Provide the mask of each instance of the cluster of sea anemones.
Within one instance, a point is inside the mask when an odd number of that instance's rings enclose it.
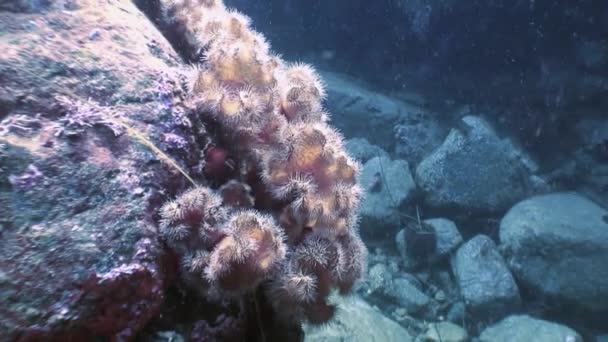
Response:
[[[181,25],[189,42],[202,51],[203,59],[191,70],[190,99],[197,114],[219,126],[218,147],[209,150],[207,158],[211,163],[207,169],[219,173],[229,154],[235,164],[230,167],[237,170],[231,180],[222,179],[218,192],[207,187],[191,190],[207,199],[199,203],[204,214],[197,214],[197,234],[190,228],[189,235],[183,233],[183,218],[173,219],[170,214],[190,196],[188,192],[163,207],[161,227],[171,241],[170,246],[186,259],[186,272],[209,287],[230,293],[246,291],[262,286],[276,309],[286,317],[320,323],[330,319],[335,311],[326,299],[333,288],[347,294],[364,271],[366,250],[357,232],[357,210],[362,193],[357,181],[359,166],[345,151],[341,135],[327,124],[328,115],[323,108],[324,86],[314,69],[306,64],[286,64],[280,57],[272,55],[264,37],[250,28],[250,19],[236,11],[228,9],[218,0],[183,0],[166,2],[165,9],[172,21]],[[213,232],[213,238],[209,241],[204,232]]]

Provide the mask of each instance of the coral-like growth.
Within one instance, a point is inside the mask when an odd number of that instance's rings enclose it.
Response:
[[[226,224],[225,228],[229,235],[220,241],[211,254],[209,265],[205,270],[207,279],[212,283],[217,284],[221,289],[233,291],[241,291],[254,288],[263,280],[267,279],[284,259],[286,254],[286,248],[282,232],[272,218],[253,211],[245,211],[234,214]]]
[[[366,249],[357,232],[357,210],[363,193],[357,182],[359,166],[345,151],[340,134],[329,126],[322,102],[325,96],[324,86],[314,69],[306,64],[287,64],[280,58],[271,54],[265,38],[250,28],[249,18],[224,6],[219,0],[167,0],[164,4],[165,15],[182,30],[188,43],[203,54],[201,63],[191,69],[190,100],[197,115],[217,129],[217,146],[207,150],[206,157],[208,175],[225,175],[225,164],[228,154],[234,163],[230,168],[236,170],[214,195],[214,190],[201,188],[193,190],[193,195],[205,197],[196,203],[199,209],[192,209],[186,199],[191,196],[189,192],[164,207],[162,216],[161,229],[168,238],[169,244],[186,262],[186,277],[197,279],[220,294],[235,295],[261,287],[279,315],[293,322],[305,320],[315,323],[327,322],[336,309],[326,301],[331,291],[337,290],[346,295],[363,273],[366,259]],[[174,214],[186,208],[189,214]],[[216,239],[207,239],[211,231]]]
[[[201,282],[209,260],[209,255],[214,246],[228,234],[222,228],[222,224],[227,218],[226,208],[222,206],[222,199],[210,189],[202,187],[197,187],[181,195],[178,199],[166,203],[161,209],[160,231],[167,244],[181,259],[180,265],[186,281],[194,287],[204,292],[208,290],[208,284]]]
[[[280,78],[280,95],[281,113],[287,117],[290,122],[305,121],[317,122],[326,120],[326,114],[322,111],[321,101],[325,96],[324,86],[317,75],[313,68],[306,64],[296,64],[287,68]]]
[[[177,200],[166,203],[161,210],[160,230],[167,244],[182,257],[181,263],[182,272],[190,283],[195,283],[198,289],[219,291],[223,290],[235,292],[253,289],[262,281],[268,278],[282,262],[286,254],[286,247],[282,231],[275,223],[272,217],[253,211],[237,211],[228,216],[226,209],[222,204],[222,198],[209,188],[198,187],[181,195]]]
[[[285,265],[281,276],[274,279],[268,289],[269,295],[272,299],[276,307],[284,316],[299,320],[306,319],[313,323],[322,323],[331,318],[335,309],[326,299],[332,288],[336,287],[344,294],[348,293],[356,281],[361,277],[365,267],[367,253],[365,247],[356,232],[352,231],[335,239],[329,239],[318,235],[310,234],[304,240],[293,249],[289,264]]]

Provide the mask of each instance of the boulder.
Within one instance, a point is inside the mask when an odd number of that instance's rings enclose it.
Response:
[[[493,325],[485,329],[479,337],[479,342],[503,342],[520,341],[553,342],[560,341],[567,342],[583,342],[582,337],[575,331],[563,325],[538,319],[525,315],[512,315]]]
[[[350,296],[337,299],[339,307],[335,317],[331,322],[320,326],[315,326],[308,324],[304,324],[305,337],[304,342],[340,342],[344,341],[363,342],[409,342],[413,340],[407,331],[398,324],[383,315],[357,296]]]
[[[162,148],[163,128],[181,136],[183,132],[170,125],[170,120],[180,113],[174,105],[172,96],[184,92],[175,76],[180,59],[154,25],[129,1],[100,2],[92,0],[73,1],[8,1],[17,7],[0,6],[0,135],[0,300],[0,340],[131,340],[158,313],[172,272],[162,272],[164,264],[152,214],[160,206],[159,188],[170,188],[178,192],[186,183],[183,177],[161,162],[161,158],[132,135],[139,131]],[[196,144],[186,142],[176,162],[186,166],[188,156],[198,156]]]
[[[345,141],[345,146],[350,155],[362,163],[364,163],[371,159],[375,157],[382,157],[389,158],[389,154],[384,150],[378,146],[370,144],[367,139],[363,138],[353,138]]]
[[[438,118],[430,113],[422,111],[409,113],[402,121],[401,123],[394,127],[393,131],[396,143],[395,148],[395,152],[398,157],[407,161],[412,165],[418,165],[419,162],[441,145],[448,132],[448,130],[440,124]]]
[[[521,301],[519,291],[514,279],[493,241],[485,235],[477,235],[461,246],[451,260],[452,268],[468,311],[477,319],[486,321],[499,319],[519,308]]]
[[[408,163],[402,160],[391,160],[386,157],[375,157],[366,162],[363,166],[360,178],[361,186],[365,189],[366,194],[362,203],[360,212],[362,220],[361,228],[363,234],[375,235],[380,234],[394,232],[398,229],[400,221],[399,210],[406,202],[416,187],[413,179],[410,173]]]
[[[327,108],[332,114],[331,124],[340,130],[347,138],[362,137],[386,150],[394,150],[394,137],[390,133],[398,122],[410,112],[417,112],[421,111],[420,107],[387,96],[379,92],[373,91],[365,84],[341,74],[326,72],[321,73],[326,84],[327,98],[326,102]]]
[[[499,234],[502,247],[509,267],[522,284],[540,296],[563,300],[565,304],[575,304],[591,311],[608,311],[608,229],[608,211],[576,192],[562,192],[533,197],[520,202],[508,211],[501,221]]]
[[[533,174],[537,166],[507,139],[500,139],[487,122],[480,117],[465,116],[459,128],[452,129],[442,145],[420,163],[416,169],[417,184],[425,194],[425,200],[429,206],[443,208],[454,208],[484,212],[494,212],[508,209],[511,205],[533,193],[535,182]]]

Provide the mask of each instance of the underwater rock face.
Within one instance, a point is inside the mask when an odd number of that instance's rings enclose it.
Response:
[[[426,201],[430,206],[466,209],[478,211],[499,211],[507,208],[517,201],[528,196],[533,190],[531,172],[534,168],[533,163],[507,139],[500,139],[484,119],[473,116],[463,117],[461,127],[451,131],[441,146],[419,164],[416,170],[416,182],[426,195]]]
[[[500,224],[500,239],[509,267],[524,286],[531,288],[540,295],[564,301],[568,305],[577,305],[592,311],[608,311],[608,226],[608,211],[577,193],[568,192],[551,194],[529,198],[517,204],[505,215]]]
[[[407,202],[408,198],[416,186],[410,173],[408,163],[402,160],[391,160],[385,157],[375,157],[366,162],[363,166],[360,178],[361,185],[367,193],[361,205],[361,211],[362,221],[361,228],[363,234],[375,235],[389,233],[398,229],[400,221],[398,209]]]
[[[525,315],[512,315],[493,325],[485,329],[479,337],[479,342],[500,342],[523,341],[548,342],[562,341],[566,342],[583,342],[582,337],[573,330],[563,325],[538,319]]]
[[[518,287],[493,241],[485,235],[477,235],[460,247],[451,261],[452,268],[468,311],[477,319],[488,321],[499,319],[520,307],[521,301]]]
[[[153,153],[129,136],[115,118],[140,131],[152,124],[156,139],[173,116],[163,109],[162,94],[180,90],[174,83],[167,82],[161,90],[156,83],[179,59],[164,38],[130,1],[16,1],[16,5],[32,5],[24,9],[42,13],[9,13],[0,5],[0,113],[0,141],[2,157],[0,178],[0,340],[91,340],[94,336],[111,340],[126,340],[134,337],[152,317],[158,314],[170,274],[161,272],[161,251],[148,210],[157,206],[157,189],[172,180],[177,187],[181,178],[171,174]],[[181,156],[187,156],[190,150],[185,147]]]
[[[405,329],[398,324],[383,315],[357,296],[353,295],[352,296],[340,298],[338,303],[339,309],[334,320],[320,327],[305,324],[304,328],[306,335],[304,342],[335,342],[342,341],[365,342],[375,341],[392,342],[410,342],[414,340]]]

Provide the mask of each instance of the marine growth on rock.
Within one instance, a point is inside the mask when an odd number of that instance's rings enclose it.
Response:
[[[207,298],[230,298],[261,289],[279,316],[291,322],[323,323],[332,318],[335,309],[327,299],[333,289],[347,295],[364,272],[367,251],[357,231],[357,211],[363,193],[357,182],[360,165],[345,152],[342,136],[327,123],[328,114],[324,111],[322,103],[325,93],[322,81],[311,66],[299,63],[289,64],[273,53],[263,36],[250,28],[249,18],[216,0],[163,1],[164,20],[183,34],[186,42],[203,57],[191,70],[188,101],[194,114],[218,128],[216,146],[206,152],[208,176],[215,177],[214,187],[196,187],[167,202],[161,210],[160,230],[167,244],[181,260],[181,274],[186,283]],[[226,173],[235,175],[226,180]]]

